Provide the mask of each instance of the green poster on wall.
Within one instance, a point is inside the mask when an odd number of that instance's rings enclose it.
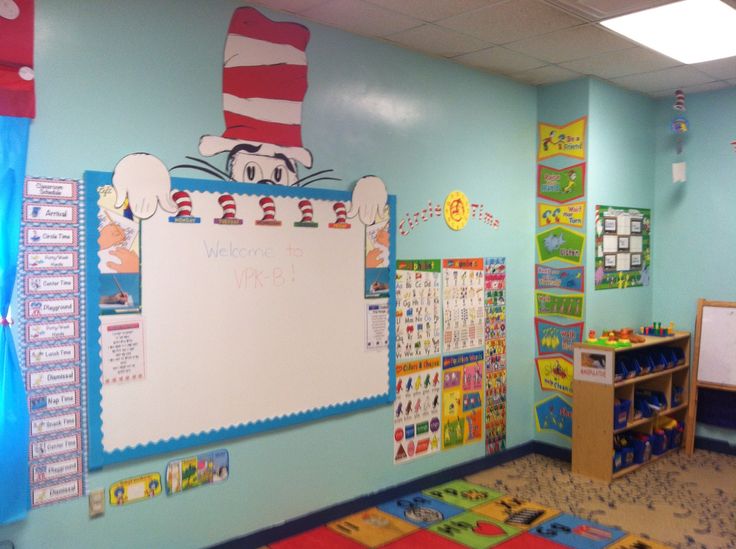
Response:
[[[560,227],[547,230],[536,235],[537,247],[540,264],[556,259],[576,265],[582,264],[585,236],[582,234],[565,228]]]
[[[651,209],[597,205],[595,216],[596,253],[595,262],[595,290],[612,289],[621,289],[648,285],[650,277],[651,245],[650,240],[651,218]]]
[[[584,294],[564,294],[562,295],[536,291],[535,296],[536,316],[553,315],[581,320],[583,317],[583,304]]]
[[[538,165],[537,188],[537,196],[558,203],[563,203],[583,197],[585,193],[585,163],[581,163],[562,169],[556,169],[540,164]]]

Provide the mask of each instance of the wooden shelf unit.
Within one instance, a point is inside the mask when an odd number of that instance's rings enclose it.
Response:
[[[630,431],[635,431],[651,434],[658,416],[666,416],[685,422],[687,413],[690,385],[690,332],[676,332],[672,337],[647,337],[645,342],[622,348],[616,348],[586,343],[575,343],[574,348],[572,467],[574,473],[609,482],[675,451],[671,449],[660,455],[653,455],[649,461],[613,472],[614,449],[613,444],[614,435]],[[614,382],[614,372],[616,357],[628,353],[644,351],[653,347],[679,347],[683,352],[686,362],[671,368]],[[634,393],[637,388],[646,388],[661,391],[665,394],[667,405],[664,409],[647,418],[634,419]],[[614,429],[614,399],[630,400],[629,421],[624,428]],[[682,404],[672,407],[672,385],[683,387]],[[599,367],[603,361],[603,370]]]

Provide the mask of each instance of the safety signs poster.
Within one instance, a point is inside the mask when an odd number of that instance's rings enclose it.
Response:
[[[440,432],[441,398],[441,370],[439,357],[435,357],[396,364],[396,399],[394,403],[394,463],[400,463],[438,451],[441,446]]]

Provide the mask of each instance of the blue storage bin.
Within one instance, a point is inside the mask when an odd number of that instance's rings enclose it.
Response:
[[[653,350],[649,352],[649,356],[651,357],[653,366],[652,367],[653,372],[664,370],[667,364],[665,359],[661,352],[657,350]]]
[[[674,407],[683,404],[684,400],[684,387],[678,386],[673,386],[672,389],[671,402],[671,406]]]
[[[633,370],[635,376],[641,375],[642,371],[638,355],[633,355],[628,358],[627,366],[629,370]]]
[[[650,438],[652,449],[652,455],[659,455],[665,452],[668,448],[668,442],[667,437],[664,430],[656,429],[652,434]]]
[[[629,447],[621,448],[621,468],[629,467],[633,465],[635,461],[635,453],[633,447]]]
[[[649,460],[651,456],[652,450],[651,444],[649,440],[649,436],[643,434],[632,437],[631,443],[634,454],[634,463],[640,464]]]
[[[675,347],[673,348],[672,348],[675,354],[677,361],[677,365],[683,365],[685,362],[685,356],[683,348]]]
[[[684,424],[679,421],[677,427],[669,430],[668,435],[668,448],[672,449],[681,447],[682,445],[684,433]]]
[[[613,465],[613,471],[615,472],[619,471],[622,467],[622,458],[621,449],[616,449],[618,450],[614,450]]]
[[[641,353],[638,357],[642,375],[647,374],[652,372],[654,368],[654,361],[649,353]]]
[[[614,404],[614,429],[620,429],[626,427],[628,421],[631,403],[631,401],[623,399]]]
[[[620,381],[626,378],[628,373],[628,370],[626,366],[625,361],[621,358],[617,358],[615,363],[614,376],[614,381]]]

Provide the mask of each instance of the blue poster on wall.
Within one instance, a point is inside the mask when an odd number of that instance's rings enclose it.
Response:
[[[567,437],[572,437],[572,406],[565,399],[558,395],[539,402],[535,406],[535,413],[536,427],[538,432],[545,431],[553,431]]]

